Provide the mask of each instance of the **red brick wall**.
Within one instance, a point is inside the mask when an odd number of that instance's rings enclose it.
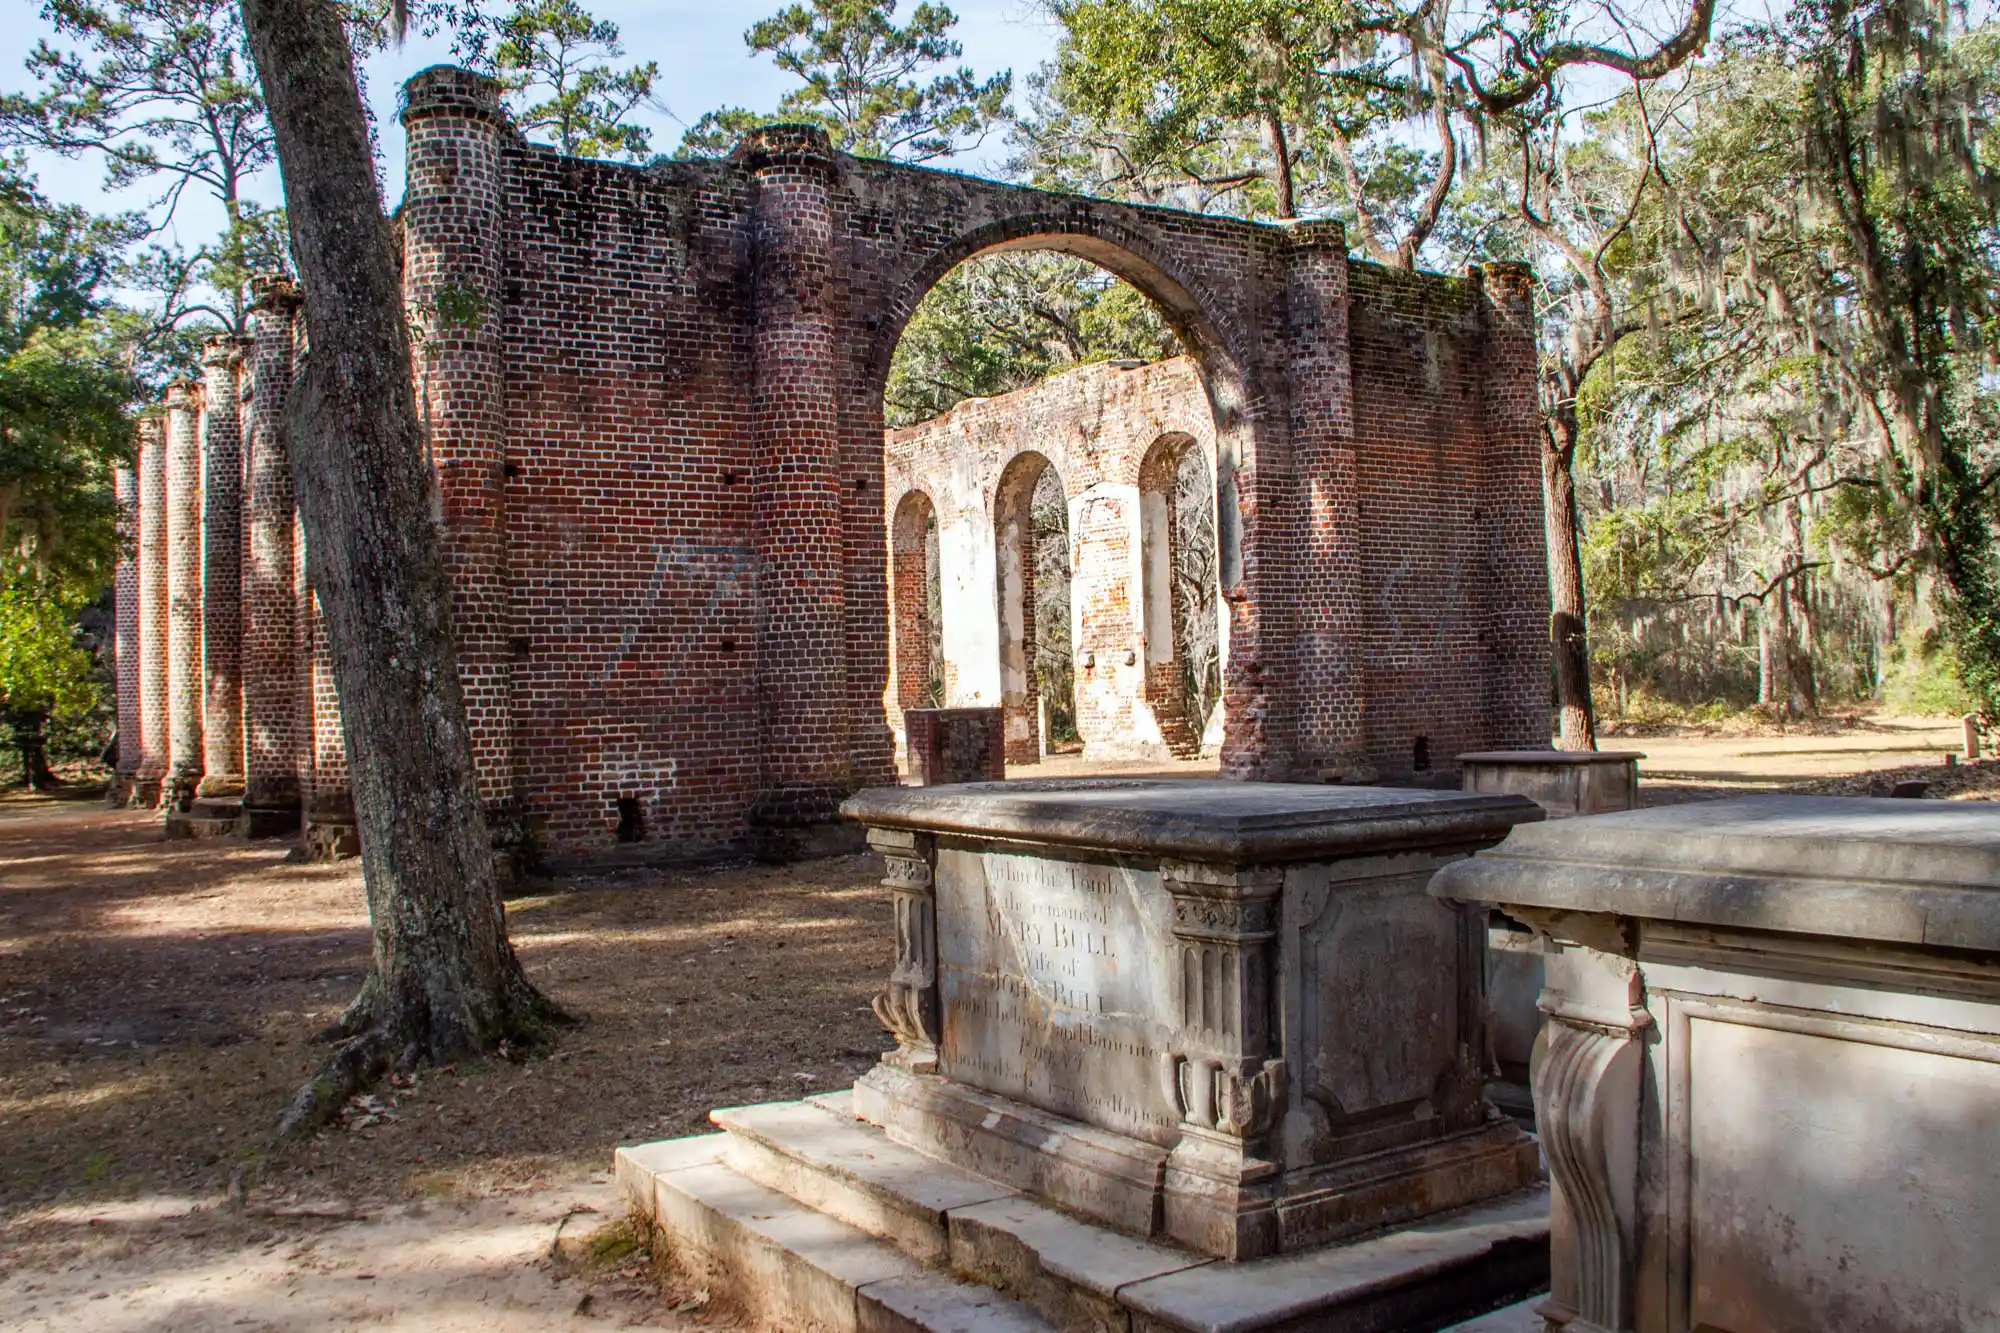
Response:
[[[167,400],[165,463],[166,562],[168,595],[167,642],[166,646],[168,762],[164,800],[175,809],[185,809],[191,802],[203,770],[202,581],[202,549],[201,456],[199,426],[202,391],[198,384],[177,384],[170,389]]]
[[[824,815],[841,791],[894,779],[886,705],[892,624],[881,388],[901,328],[926,290],[957,262],[998,244],[1060,249],[1095,261],[1151,295],[1184,334],[1210,410],[1199,429],[1214,448],[1223,591],[1230,617],[1223,766],[1234,777],[1405,776],[1418,735],[1442,764],[1459,749],[1531,741],[1546,722],[1545,588],[1525,499],[1537,487],[1528,313],[1511,287],[1384,272],[1347,260],[1336,225],[1280,227],[1058,196],[908,166],[838,157],[813,132],[765,130],[730,159],[636,167],[566,159],[522,143],[499,121],[491,86],[458,71],[429,70],[408,86],[409,186],[400,220],[425,414],[454,579],[464,677],[483,794],[495,809],[516,811],[556,861],[690,854],[744,845],[757,823]],[[1133,682],[1106,693],[1079,677],[1082,714],[1113,737],[1144,682],[1129,581],[1081,614],[1079,647]],[[1134,539],[1133,492],[1055,455],[1101,448],[1086,436],[1043,443],[1070,497],[1079,552]],[[345,774],[324,673],[300,670],[313,707],[310,796],[338,789]],[[320,655],[301,614],[299,663]],[[170,467],[166,489],[185,507],[188,481]]]
[[[1147,459],[1163,439],[1185,439],[1204,452],[1214,473],[1216,429],[1198,367],[1185,357],[1150,365],[1098,364],[1066,372],[1012,394],[963,402],[940,418],[885,434],[885,508],[892,512],[908,495],[925,494],[936,505],[940,532],[978,529],[977,543],[999,544],[1004,517],[1025,501],[1011,482],[1032,486],[1045,459],[1060,480],[1071,512],[1071,596],[1079,729],[1087,757],[1166,757],[1166,748],[1147,689],[1146,640],[1135,595],[1139,501]],[[998,677],[993,662],[954,661],[954,654],[998,653],[997,635],[984,624],[968,634],[964,619],[990,620],[999,614],[1000,600],[993,577],[985,572],[970,589],[948,582],[946,659],[953,707],[993,703],[998,695],[976,698],[973,692]],[[1009,762],[1031,762],[1036,758],[1032,696],[1023,701],[1010,728]],[[940,542],[949,569],[960,574],[965,555]],[[1032,590],[1025,587],[1028,617],[1032,621]],[[893,584],[900,605],[901,576]]]
[[[243,529],[242,524],[243,467],[238,375],[243,349],[240,339],[226,337],[210,339],[203,347],[204,388],[199,429],[201,450],[202,568],[201,624],[203,773],[199,794],[220,797],[241,796],[243,783],[242,592]]]
[[[267,284],[252,315],[253,342],[246,359],[241,410],[244,477],[242,604],[244,622],[242,651],[246,806],[269,809],[296,808],[301,796],[301,772],[306,760],[308,720],[301,706],[299,677],[305,657],[297,607],[294,530],[296,525],[292,479],[284,431],[284,416],[292,374],[292,324],[299,302],[289,284]]]

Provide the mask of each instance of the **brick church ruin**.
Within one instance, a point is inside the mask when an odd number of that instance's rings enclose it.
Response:
[[[565,158],[512,132],[486,79],[436,67],[406,86],[407,188],[398,219],[420,394],[454,588],[458,645],[482,794],[501,827],[558,865],[705,853],[809,834],[855,789],[893,783],[900,707],[926,702],[938,639],[949,701],[1004,705],[1015,759],[1041,747],[1021,582],[1023,506],[1045,468],[1057,474],[1070,531],[1077,726],[1088,754],[1193,753],[1207,734],[1227,778],[1403,782],[1465,750],[1548,744],[1546,594],[1530,277],[1502,264],[1449,279],[1350,260],[1339,224],[1273,225],[1067,196],[834,152],[816,129],[758,130],[728,158],[632,166]],[[252,338],[209,343],[202,381],[174,387],[118,487],[133,545],[116,583],[122,791],[135,800],[337,843],[352,834],[338,710],[286,459],[286,397],[309,352],[297,292],[273,281],[256,307]],[[928,288],[959,262],[994,249],[1051,249],[1090,259],[1153,299],[1190,353],[1149,368],[1097,366],[885,438],[882,391],[901,329]],[[1220,704],[1212,721],[1172,704],[1176,630],[1159,574],[1175,527],[1158,500],[1189,449],[1211,478]],[[934,546],[943,587],[938,635],[919,587]]]

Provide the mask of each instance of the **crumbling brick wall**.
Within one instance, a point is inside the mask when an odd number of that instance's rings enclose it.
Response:
[[[487,80],[441,67],[407,85],[408,187],[400,221],[422,407],[447,548],[481,791],[499,828],[523,830],[557,863],[701,854],[826,826],[843,791],[893,780],[889,513],[881,391],[899,334],[924,293],[956,263],[993,247],[1050,248],[1094,261],[1152,297],[1191,350],[1177,372],[1199,381],[1207,417],[1174,424],[1213,451],[1220,591],[1229,616],[1222,769],[1240,778],[1408,778],[1423,747],[1439,768],[1459,749],[1547,743],[1546,594],[1533,440],[1532,321],[1519,275],[1499,269],[1469,280],[1385,273],[1350,260],[1335,222],[1275,226],[1064,196],[834,153],[816,130],[761,129],[727,159],[636,167],[564,158],[514,135]],[[1077,584],[1081,714],[1102,747],[1146,742],[1142,591],[1133,581],[1138,454],[1081,463],[1119,430],[1035,442],[1063,478],[1078,557],[1102,582]],[[172,659],[140,666],[143,769],[199,767],[199,692],[186,630],[200,631],[199,593],[155,567],[188,528],[193,407],[184,401],[140,466],[140,638]],[[296,540],[291,622],[302,790],[308,805],[342,795],[344,766]],[[246,708],[275,708],[263,686],[245,689]],[[165,696],[163,746],[149,733]]]
[[[1002,702],[1007,624],[1027,616],[1005,600],[1031,591],[1000,577],[1006,549],[1001,518],[1010,505],[1001,482],[1017,459],[1045,459],[1060,480],[1068,505],[1071,623],[1078,726],[1087,758],[1168,758],[1170,751],[1147,680],[1148,661],[1171,663],[1172,642],[1158,643],[1146,624],[1140,550],[1142,472],[1154,448],[1164,439],[1187,439],[1214,464],[1215,427],[1198,368],[1186,357],[1152,364],[1109,363],[1080,367],[1005,396],[964,401],[937,419],[886,433],[884,503],[889,516],[915,496],[934,507],[937,519],[948,707],[990,706]],[[1010,760],[1030,763],[1037,757],[1033,734],[1009,732]],[[891,593],[900,607],[906,578],[921,578],[923,565],[897,563]],[[899,651],[891,664],[890,698],[900,689],[904,655]]]

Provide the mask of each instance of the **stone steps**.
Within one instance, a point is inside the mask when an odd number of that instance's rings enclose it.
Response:
[[[1070,1330],[1098,1333],[1239,1333],[1277,1329],[1337,1333],[1427,1333],[1537,1289],[1547,1275],[1546,1195],[1539,1190],[1339,1247],[1237,1264],[1124,1235],[1056,1211],[1004,1185],[917,1153],[850,1114],[848,1093],[800,1101],[718,1110],[712,1117],[724,1133],[620,1149],[617,1175],[626,1198],[654,1223],[677,1267],[765,1329],[835,1333],[885,1329],[963,1333]]]
[[[893,1245],[741,1175],[725,1162],[727,1133],[619,1150],[618,1177],[627,1198],[667,1239],[673,1262],[687,1280],[700,1284],[764,1329],[818,1333],[1054,1333],[1054,1326],[990,1288],[956,1280],[917,1261]]]

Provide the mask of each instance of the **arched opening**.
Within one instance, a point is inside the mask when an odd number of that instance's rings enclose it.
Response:
[[[1164,742],[1176,758],[1191,759],[1220,749],[1222,724],[1220,710],[1227,630],[1221,611],[1213,474],[1203,449],[1191,435],[1173,431],[1154,441],[1140,469],[1142,576],[1145,619],[1146,693]]]
[[[1077,745],[1075,670],[1073,650],[1068,499],[1059,475],[1045,455],[1025,452],[1007,463],[996,490],[994,515],[1000,686],[1007,763],[1037,763],[1045,752]]]
[[[903,710],[941,707],[947,691],[941,647],[942,613],[938,553],[938,530],[935,508],[929,496],[919,489],[907,492],[898,503],[891,527],[891,668],[896,709],[891,722],[903,744]]]
[[[1080,751],[1085,765],[1195,757],[1222,750],[1226,682],[1222,593],[1243,578],[1234,483],[1254,430],[1236,353],[1192,294],[1150,258],[1141,239],[1041,231],[1018,219],[990,224],[917,261],[893,290],[868,364],[885,412],[884,494],[891,499],[888,707],[895,713],[922,697],[914,679],[920,625],[932,633],[941,707],[1000,708],[1007,764],[1035,763],[1050,751]],[[1171,589],[1157,646],[1147,628],[1140,472],[1153,445],[1168,434],[1192,444],[1160,455],[1166,523],[1162,533],[1206,554],[1206,574],[1183,592],[1177,639]],[[923,492],[937,539],[919,555],[911,493]],[[927,618],[912,595],[919,565],[940,590]],[[1165,735],[1152,700],[1177,699],[1175,735]],[[1174,410],[1158,409],[1161,385],[1171,385]]]

